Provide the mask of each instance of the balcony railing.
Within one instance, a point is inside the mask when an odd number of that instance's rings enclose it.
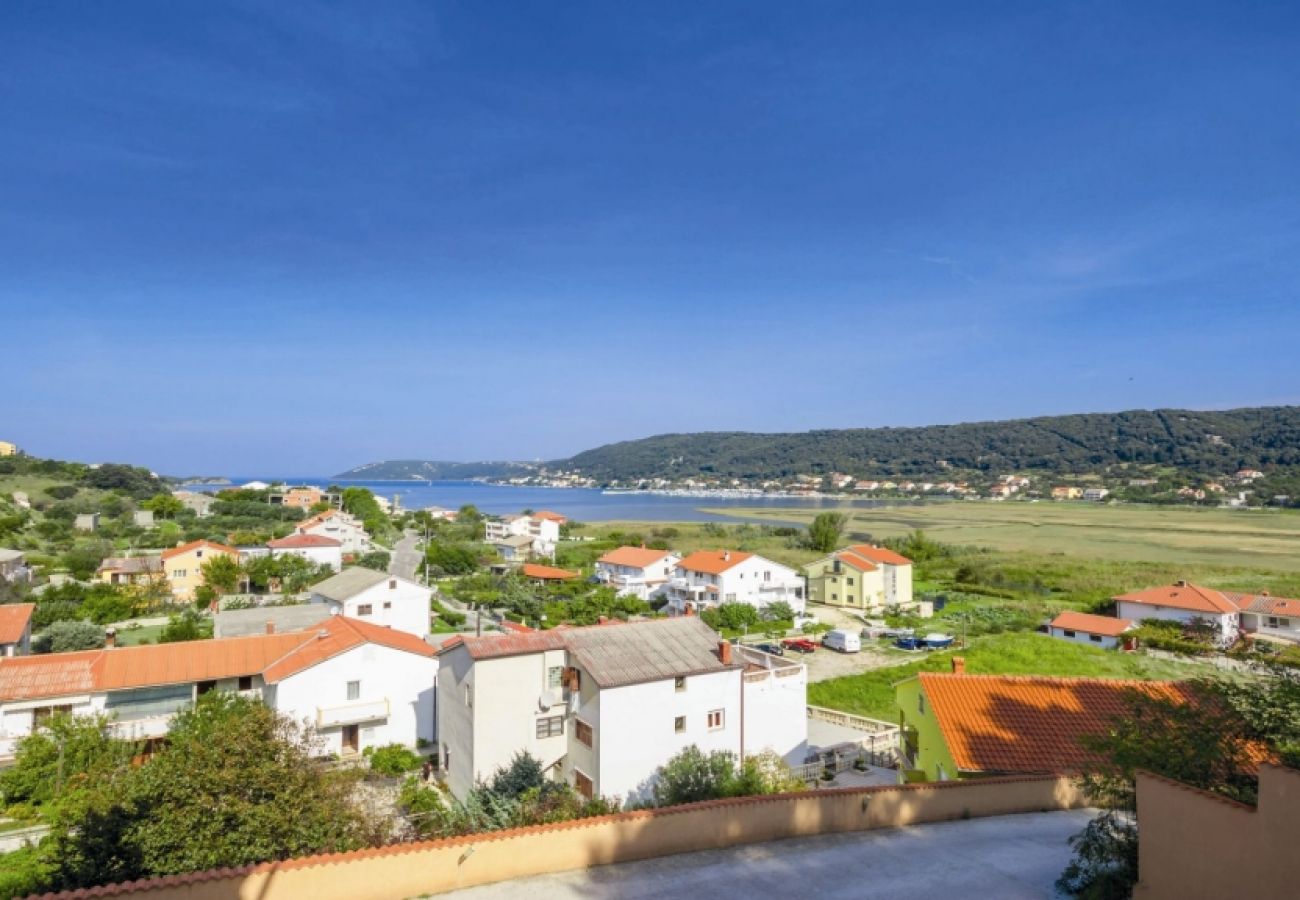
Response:
[[[387,698],[375,700],[353,702],[329,707],[317,707],[317,727],[331,727],[385,719],[389,714],[389,704]]]

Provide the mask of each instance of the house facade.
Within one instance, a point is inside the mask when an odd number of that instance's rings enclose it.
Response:
[[[27,656],[30,652],[32,625],[32,617],[35,610],[35,603],[0,604],[0,658]]]
[[[598,559],[595,565],[595,577],[603,583],[614,587],[619,595],[634,596],[646,602],[663,594],[672,578],[681,558],[670,551],[628,546],[624,546],[609,552]]]
[[[407,579],[363,567],[351,567],[311,587],[310,602],[327,604],[337,614],[368,623],[391,628],[421,638],[430,633],[430,623],[432,590]]]
[[[526,515],[509,515],[493,520],[485,520],[485,542],[495,545],[510,543],[521,557],[525,555],[548,558],[553,557],[560,534],[560,523],[553,513],[548,517],[542,517]],[[530,539],[526,548],[522,543],[509,541],[524,535]]]
[[[722,550],[701,550],[680,560],[666,589],[669,611],[676,614],[693,613],[725,603],[746,603],[761,609],[777,601],[788,603],[797,615],[805,611],[804,578],[790,568],[757,555],[740,551]]]
[[[310,486],[300,486],[290,488],[280,493],[273,493],[269,495],[268,500],[271,504],[277,504],[302,509],[308,509],[322,502],[337,505],[341,499],[339,494],[328,493],[318,488]]]
[[[1198,586],[1185,581],[1179,581],[1172,585],[1152,588],[1115,597],[1118,617],[1139,622],[1146,619],[1174,621],[1190,624],[1197,621],[1206,622],[1213,628],[1216,642],[1222,646],[1230,645],[1238,638],[1241,627],[1239,595],[1229,595],[1217,590]]]
[[[172,496],[181,502],[184,507],[195,514],[199,518],[205,518],[211,515],[213,505],[217,502],[217,498],[208,494],[183,490],[173,491]]]
[[[1242,630],[1257,639],[1272,640],[1284,643],[1300,643],[1300,600],[1276,597],[1265,593],[1258,595],[1229,595],[1239,605]]]
[[[24,581],[28,579],[29,573],[24,552],[7,548],[0,548],[0,579],[10,582]]]
[[[103,560],[96,572],[97,579],[103,583],[115,585],[148,586],[164,580],[163,560],[157,554],[127,557],[110,557]]]
[[[489,778],[522,750],[538,758],[551,778],[569,783],[582,796],[618,797],[633,801],[650,798],[658,768],[687,746],[750,755],[767,750],[786,756],[806,741],[806,670],[801,664],[751,652],[744,656],[695,617],[680,618],[460,640],[441,650],[438,692],[438,748],[452,793],[463,798],[477,781]],[[766,665],[749,661],[748,655],[764,658]]]
[[[1117,647],[1123,642],[1123,635],[1135,628],[1137,623],[1128,619],[1109,617],[1070,611],[1065,611],[1054,618],[1048,627],[1051,636],[1059,639],[1096,646],[1106,649]]]
[[[369,552],[373,547],[370,536],[358,519],[342,510],[332,509],[320,513],[297,524],[295,528],[297,533],[322,537],[337,540],[340,544],[344,555],[359,555]]]
[[[803,570],[807,579],[807,596],[813,602],[870,612],[881,611],[890,606],[910,607],[913,603],[912,576],[912,561],[888,549],[866,544],[850,546],[805,566]]]
[[[306,560],[314,565],[324,565],[337,572],[342,569],[343,546],[339,540],[312,534],[293,534],[286,537],[270,541],[266,544],[272,557],[295,556]]]
[[[204,584],[202,566],[206,561],[219,556],[229,557],[237,563],[240,559],[240,552],[236,548],[206,540],[198,540],[163,551],[160,557],[164,575],[175,599],[182,602],[193,602],[196,590]]]
[[[434,737],[434,687],[438,665],[432,649],[421,640],[397,631],[333,616],[309,631],[42,655],[0,660],[0,757],[12,757],[16,744],[53,713],[104,714],[113,717],[113,731],[122,738],[147,739],[165,736],[173,715],[209,690],[235,691],[258,698],[295,721],[311,724],[321,741],[314,753],[359,753],[369,746],[396,743],[411,746]]]

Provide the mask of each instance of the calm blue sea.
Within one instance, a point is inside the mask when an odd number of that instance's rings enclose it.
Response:
[[[406,481],[344,481],[314,477],[250,476],[231,479],[235,485],[255,480],[324,487],[332,483],[363,486],[388,499],[400,498],[402,507],[409,509],[433,506],[456,509],[465,504],[472,504],[485,512],[493,514],[517,513],[524,509],[553,510],[578,521],[706,521],[742,517],[747,508],[776,508],[807,509],[845,507],[870,507],[884,504],[867,500],[845,501],[785,498],[758,498],[734,499],[665,496],[650,494],[605,494],[595,489],[513,487],[469,481],[434,481],[430,483]],[[712,515],[700,511],[701,507],[735,510],[731,516]],[[214,486],[192,485],[188,489],[213,491],[229,485]]]

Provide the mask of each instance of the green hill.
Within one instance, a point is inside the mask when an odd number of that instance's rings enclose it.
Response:
[[[489,478],[531,474],[537,468],[528,464],[508,462],[456,462],[413,460],[391,460],[369,463],[355,467],[332,477],[342,480],[465,480],[477,478]]]

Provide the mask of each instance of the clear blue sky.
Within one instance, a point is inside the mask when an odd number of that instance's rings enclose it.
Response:
[[[668,431],[906,425],[1157,406],[1219,407],[1300,402],[1300,8],[1294,4],[794,3],[537,3],[71,2],[10,0],[0,12],[0,433],[40,456],[139,462],[172,473],[326,472],[379,458],[553,458],[606,442]]]

